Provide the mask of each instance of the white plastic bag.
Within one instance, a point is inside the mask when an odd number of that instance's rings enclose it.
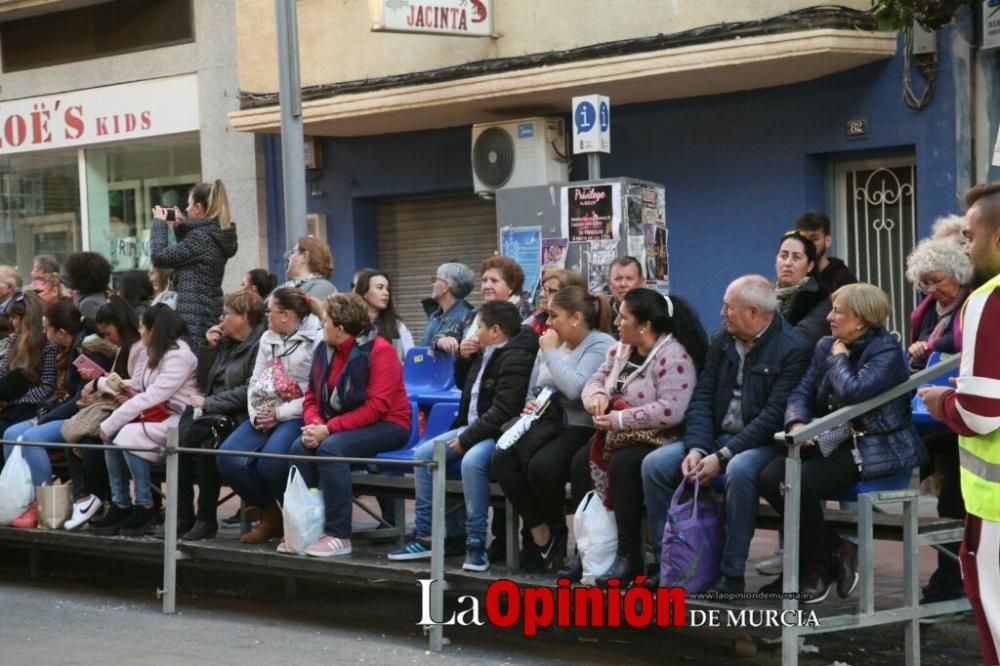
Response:
[[[296,466],[290,467],[282,508],[284,527],[284,540],[287,547],[296,554],[303,555],[307,547],[319,540],[323,533],[325,511],[322,493],[318,490],[310,490],[302,478]]]
[[[6,525],[26,511],[34,499],[34,487],[29,466],[22,456],[22,446],[14,446],[11,455],[7,458],[3,469],[0,473],[0,525]]]
[[[576,510],[574,522],[577,552],[580,554],[583,568],[582,582],[586,585],[593,585],[595,577],[603,574],[610,569],[616,557],[618,536],[614,513],[606,508],[595,491],[589,491]]]

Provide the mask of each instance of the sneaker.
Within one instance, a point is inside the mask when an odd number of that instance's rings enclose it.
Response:
[[[132,506],[121,507],[116,504],[112,503],[106,513],[100,518],[91,523],[94,529],[94,534],[105,536],[110,536],[117,535],[122,524],[128,519],[132,511]]]
[[[800,601],[805,604],[816,604],[825,600],[835,585],[836,579],[831,577],[825,566],[807,564],[800,582]]]
[[[845,540],[834,554],[834,570],[836,574],[836,588],[839,598],[847,598],[853,593],[859,583],[858,560],[858,545]]]
[[[37,528],[39,516],[38,507],[36,502],[32,502],[24,512],[12,520],[10,525],[15,528],[32,529]]]
[[[757,572],[762,575],[772,576],[781,574],[783,566],[783,550],[779,548],[771,557],[760,562],[755,567]]]
[[[241,524],[241,514],[238,509],[235,514],[227,518],[222,519],[220,522],[220,527],[226,529],[240,528]]]
[[[745,590],[745,578],[742,576],[730,576],[722,574],[718,580],[707,590],[707,594],[723,597],[723,598],[735,595],[743,594]]]
[[[294,550],[290,547],[283,538],[277,547],[275,551],[281,554],[295,554]]]
[[[128,518],[119,525],[118,534],[127,537],[141,537],[145,535],[148,529],[154,526],[159,516],[159,509],[152,507],[134,506]]]
[[[395,561],[402,561],[424,559],[430,559],[432,551],[430,542],[419,538],[414,538],[404,546],[388,553],[388,559]]]
[[[186,541],[195,541],[199,540],[212,539],[216,536],[218,529],[217,525],[213,522],[201,520],[196,520],[191,528],[183,533],[182,539]]]
[[[462,568],[468,571],[484,572],[488,570],[490,565],[489,553],[483,540],[476,538],[471,538],[467,540],[466,549],[466,558]]]
[[[332,537],[324,534],[318,541],[306,548],[305,554],[309,556],[324,558],[350,555],[352,551],[351,540]]]
[[[88,498],[79,500],[74,503],[70,519],[65,522],[63,528],[69,531],[74,531],[84,526],[96,515],[103,505],[103,503],[96,495],[92,495]]]

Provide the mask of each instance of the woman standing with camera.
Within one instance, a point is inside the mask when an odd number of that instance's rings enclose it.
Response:
[[[224,185],[219,179],[211,183],[202,183],[191,189],[185,216],[176,208],[155,207],[150,243],[151,263],[158,268],[174,269],[174,287],[177,293],[177,312],[187,325],[188,333],[185,339],[193,350],[197,350],[205,338],[205,332],[217,322],[223,306],[222,282],[227,260],[235,255],[238,246],[236,231],[230,219],[229,206]],[[178,242],[170,247],[168,243],[167,225],[172,226]]]

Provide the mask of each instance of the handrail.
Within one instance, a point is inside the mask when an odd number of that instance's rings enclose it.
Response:
[[[905,394],[958,367],[961,357],[958,353],[950,358],[928,367],[912,375],[909,379],[866,401],[843,407],[822,417],[814,419],[792,435],[782,431],[775,434],[775,440],[784,442],[790,446],[798,445],[805,441],[868,412],[900,396]]]

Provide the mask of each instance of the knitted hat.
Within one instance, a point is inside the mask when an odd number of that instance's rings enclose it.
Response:
[[[439,266],[436,273],[436,278],[441,279],[447,282],[452,293],[457,299],[461,299],[468,295],[472,290],[474,285],[474,274],[470,268],[461,263],[448,262]]]

